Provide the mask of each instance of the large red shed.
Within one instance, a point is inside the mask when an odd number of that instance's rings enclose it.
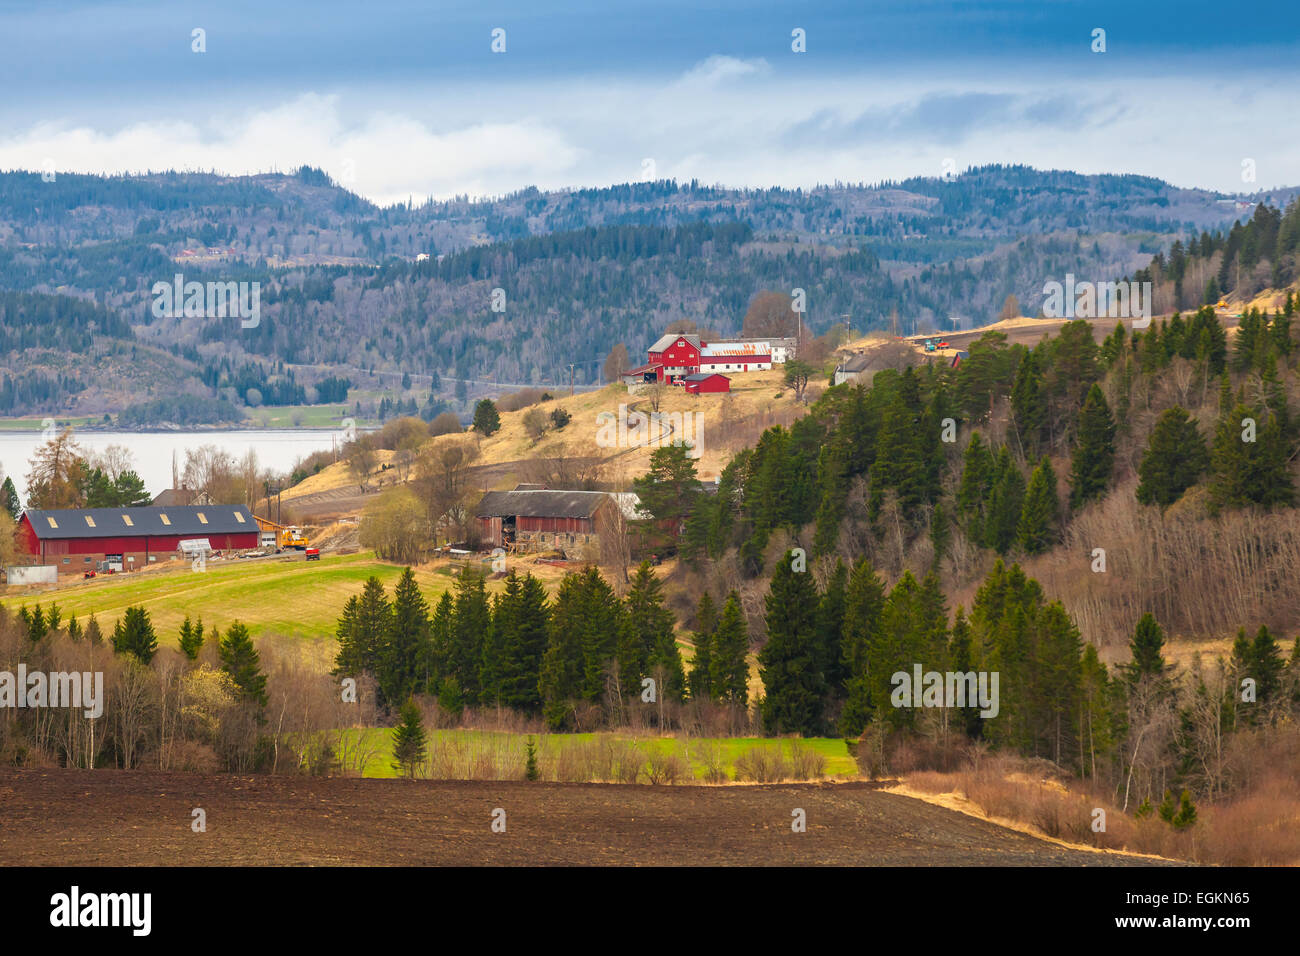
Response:
[[[182,540],[206,539],[213,551],[258,547],[258,525],[247,507],[240,505],[205,505],[197,506],[27,510],[19,521],[18,538],[21,549],[45,563],[56,564],[63,573],[78,572],[102,561],[121,564],[124,570],[179,556]]]

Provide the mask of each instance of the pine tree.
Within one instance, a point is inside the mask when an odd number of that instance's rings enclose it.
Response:
[[[718,614],[711,594],[706,590],[702,595],[697,607],[696,618],[696,628],[694,632],[694,654],[688,682],[690,695],[693,700],[711,700],[713,696],[710,672],[714,637],[718,624]]]
[[[1144,504],[1154,504],[1167,507],[1182,496],[1186,490],[1196,483],[1209,465],[1209,457],[1204,440],[1186,410],[1179,406],[1173,406],[1162,413],[1152,433],[1139,468],[1140,482],[1136,492],[1137,499]]]
[[[1026,554],[1037,554],[1047,550],[1056,542],[1059,513],[1055,474],[1047,456],[1043,456],[1030,478],[1017,528],[1017,543]]]
[[[133,655],[143,664],[149,664],[157,650],[157,639],[148,612],[142,607],[129,606],[124,613],[124,619],[120,619],[116,622],[112,639],[113,651],[118,654],[128,653]]]
[[[749,665],[748,660],[749,642],[747,626],[736,591],[731,591],[725,603],[713,640],[713,648],[710,663],[710,687],[713,700],[748,708]]]
[[[792,571],[793,553],[788,551],[775,569],[765,601],[768,642],[759,654],[760,673],[765,689],[762,711],[765,728],[769,734],[794,733],[812,736],[820,732],[824,684],[819,668],[815,637],[817,624],[818,591],[809,573]]]
[[[401,724],[394,730],[393,743],[394,769],[406,777],[413,779],[424,759],[426,743],[426,734],[420,709],[409,697],[401,709]]]
[[[1094,383],[1089,390],[1080,413],[1077,443],[1072,460],[1070,505],[1075,509],[1103,495],[1109,483],[1114,461],[1114,439],[1116,427],[1100,387]]]
[[[268,699],[265,689],[266,677],[261,671],[259,655],[245,626],[237,621],[228,626],[225,637],[219,642],[219,657],[221,661],[221,669],[228,673],[245,698],[261,707],[265,707]]]
[[[91,614],[85,629],[85,636],[88,643],[95,645],[102,643],[103,636],[95,615]]]
[[[697,476],[695,460],[690,457],[691,451],[683,441],[674,441],[669,445],[657,448],[651,453],[649,468],[644,476],[634,479],[633,486],[644,510],[658,520],[672,522],[674,527],[691,513],[701,492],[701,485]]]
[[[476,405],[472,422],[472,426],[476,432],[486,437],[491,435],[500,428],[500,417],[495,403],[486,398],[479,401]]]
[[[67,626],[67,632],[70,640],[75,643],[80,642],[83,636],[82,629],[75,615],[69,618]]]

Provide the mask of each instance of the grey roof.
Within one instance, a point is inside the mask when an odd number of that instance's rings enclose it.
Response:
[[[853,373],[867,370],[871,363],[870,358],[864,354],[860,354],[854,356],[847,360],[839,367],[839,371],[847,373]]]
[[[602,504],[610,499],[606,492],[589,491],[537,490],[516,491],[490,491],[485,493],[476,510],[477,517],[499,517],[510,516],[591,518]]]
[[[673,333],[661,336],[648,350],[650,352],[662,352],[675,343],[679,338],[684,339],[696,348],[700,349],[700,339],[698,334]]]
[[[729,381],[729,377],[719,373],[711,372],[709,373],[696,373],[690,374],[684,377],[683,381],[690,382],[695,382],[704,381],[713,377],[720,377]]]
[[[28,510],[26,514],[38,538],[47,539],[110,537],[168,536],[203,537],[211,535],[258,532],[258,526],[248,508],[242,505],[201,505],[197,506],[69,509],[59,510]]]

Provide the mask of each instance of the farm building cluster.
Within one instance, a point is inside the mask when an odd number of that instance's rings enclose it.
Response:
[[[768,370],[794,357],[797,344],[796,338],[745,339],[705,342],[695,333],[670,333],[661,337],[648,349],[646,363],[625,373],[621,380],[630,386],[657,383],[683,386],[690,393],[726,392],[730,390],[730,379],[733,374]]]

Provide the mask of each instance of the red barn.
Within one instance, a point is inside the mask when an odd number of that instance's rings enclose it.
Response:
[[[710,393],[725,393],[730,391],[729,377],[716,373],[697,373],[685,376],[684,380],[686,392],[691,394]]]
[[[663,336],[649,348],[647,366],[662,365],[662,379],[670,382],[699,371],[701,350],[700,337],[696,334],[668,334]]]
[[[56,564],[63,573],[80,572],[103,560],[127,570],[178,557],[184,540],[206,539],[213,551],[258,547],[258,526],[247,506],[203,505],[198,506],[28,510],[19,521],[18,538],[21,549],[45,563]]]
[[[512,491],[490,491],[484,494],[476,510],[481,537],[489,545],[519,551],[554,549],[593,560],[600,554],[600,536],[616,526],[619,503],[610,493],[598,491],[544,490],[516,490]]]

